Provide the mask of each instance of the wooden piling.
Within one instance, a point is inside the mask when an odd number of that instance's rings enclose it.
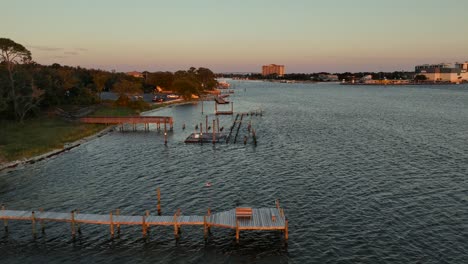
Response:
[[[147,236],[146,221],[145,216],[142,216],[142,230],[143,238],[146,238]]]
[[[81,234],[81,223],[79,222],[76,223],[77,226],[77,230],[78,234]],[[79,210],[75,210],[75,218],[78,214],[79,216]]]
[[[204,216],[204,238],[206,242],[208,236],[208,232],[207,221],[206,216]]]
[[[174,226],[174,231],[175,239],[177,240],[179,237],[179,230],[178,226],[177,221],[178,214],[180,214],[180,209],[178,209],[176,213],[175,213],[173,218]]]
[[[239,222],[240,221],[236,220],[236,242],[239,243],[239,237],[240,233],[239,228]]]
[[[115,238],[114,237],[114,227],[113,218],[113,214],[111,210],[109,219],[110,221],[110,229],[111,239]]]
[[[284,235],[286,241],[288,241],[288,221],[286,218],[285,222],[285,226]]]
[[[146,219],[148,219],[150,215],[150,214],[149,210],[146,210],[145,215],[146,215]],[[147,233],[149,233],[150,229],[150,227],[147,223],[146,225]]]
[[[219,122],[219,118],[216,118],[217,124],[217,130],[219,134],[220,132],[220,127]]]
[[[215,113],[216,115],[218,111],[217,106],[217,102],[215,102]]]
[[[202,107],[201,112],[203,115],[204,109],[203,111],[204,107],[204,101],[202,98],[201,103],[202,101]]]
[[[157,188],[157,209],[158,215],[161,215],[161,201],[160,188]]]
[[[164,137],[165,143],[163,144],[167,145],[167,127],[165,122],[164,125]]]
[[[215,120],[213,120],[213,124],[212,135],[212,140],[213,142],[211,143],[215,144],[216,140],[216,133],[215,124]]]
[[[36,237],[36,222],[35,213],[33,210],[31,214],[32,228],[32,232],[34,237]]]
[[[208,115],[206,115],[205,126],[205,133],[208,133]]]
[[[44,234],[45,232],[45,227],[44,220],[41,219],[40,223],[41,227],[41,233]],[[40,208],[40,209],[41,217],[44,211],[43,208]]]
[[[71,211],[71,229],[72,235],[74,238],[76,234],[75,231],[75,212],[73,211]]]
[[[119,237],[120,235],[120,223],[117,223],[117,233]],[[120,209],[116,209],[116,216],[120,216]]]
[[[233,108],[233,102],[231,102],[231,112],[234,113]]]
[[[5,232],[8,232],[8,221],[5,217],[4,222],[4,228]],[[5,211],[5,207],[2,203],[2,211]]]
[[[210,233],[211,233],[211,228],[210,224],[207,224],[207,232]],[[211,211],[209,207],[207,210],[207,215],[208,217],[211,216]]]

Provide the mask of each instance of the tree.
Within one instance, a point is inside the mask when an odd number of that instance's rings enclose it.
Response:
[[[175,80],[172,86],[172,88],[175,92],[179,94],[185,99],[191,99],[192,94],[199,95],[198,85],[192,81],[188,79],[177,79],[179,80]]]
[[[116,82],[113,87],[113,91],[118,94],[119,94],[119,97],[129,97],[127,96],[142,94],[143,92],[141,83],[133,82],[126,80],[121,80],[117,82]]]
[[[7,100],[13,103],[13,112],[15,117],[19,122],[23,122],[24,118],[29,111],[38,105],[44,92],[38,89],[35,85],[31,73],[27,71],[32,69],[37,66],[32,61],[31,52],[22,45],[6,38],[0,38],[0,57],[1,61],[6,67],[8,75],[9,86],[9,90],[7,93]]]
[[[423,81],[427,80],[427,77],[426,76],[422,74],[419,74],[415,76],[414,80],[417,81]]]
[[[106,83],[110,78],[109,74],[99,71],[92,74],[93,81],[95,85],[97,93],[99,94],[99,102],[101,99],[101,94],[104,89]]]

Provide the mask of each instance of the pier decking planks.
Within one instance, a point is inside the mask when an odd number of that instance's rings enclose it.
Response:
[[[149,215],[145,216],[88,214],[74,212],[66,213],[39,211],[35,212],[31,211],[9,210],[0,210],[0,220],[10,221],[14,220],[25,221],[31,221],[33,224],[38,221],[57,222],[70,222],[73,224],[85,224],[108,225],[111,227],[111,236],[113,236],[113,225],[130,225],[142,225],[145,235],[147,226],[173,226],[177,227],[184,226],[204,226],[206,231],[206,227],[215,227],[236,229],[236,236],[237,240],[239,230],[277,230],[285,232],[285,238],[287,238],[287,221],[279,205],[275,208],[252,208],[252,218],[236,218],[236,209],[210,214],[205,216],[193,215],[180,215],[179,210],[174,216],[169,216]],[[74,236],[75,232],[73,225],[72,233]]]

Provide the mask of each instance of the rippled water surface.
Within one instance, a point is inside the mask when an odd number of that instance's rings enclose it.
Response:
[[[204,122],[200,104],[167,108],[152,114],[173,116],[176,122],[174,132],[169,135],[168,147],[164,147],[164,136],[152,128],[151,132],[113,132],[82,145],[62,155],[0,175],[0,200],[10,209],[68,211],[79,209],[83,212],[106,214],[119,207],[123,214],[143,215],[145,210],[156,211],[155,188],[161,187],[163,213],[172,215],[178,207],[185,214],[204,214],[209,206],[214,211],[228,210],[238,205],[257,207],[272,207],[276,198],[280,199],[290,223],[289,243],[286,247],[279,232],[241,232],[240,245],[235,245],[233,230],[214,229],[208,243],[204,244],[202,228],[183,228],[179,244],[174,241],[172,228],[151,228],[149,242],[142,241],[140,227],[124,227],[120,238],[110,240],[108,227],[85,225],[75,241],[71,239],[69,223],[47,223],[46,233],[33,240],[30,223],[11,222],[8,236],[0,229],[0,263],[127,262],[150,263],[352,263],[468,263],[468,86],[366,87],[327,84],[282,84],[235,81],[236,93],[229,99],[235,102],[234,111],[264,110],[263,117],[252,117],[252,126],[257,130],[258,146],[239,144],[221,145],[186,145],[182,142],[194,128],[196,123]],[[223,116],[220,124],[227,128],[232,124],[233,116]],[[212,121],[213,103],[204,103],[204,108]],[[203,187],[207,181],[213,182],[211,188]],[[188,129],[182,130],[183,122]]]

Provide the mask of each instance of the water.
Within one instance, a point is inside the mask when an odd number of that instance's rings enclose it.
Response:
[[[179,244],[174,241],[172,228],[152,228],[149,242],[142,241],[140,227],[123,227],[121,238],[110,241],[108,227],[82,226],[83,234],[72,242],[68,223],[47,223],[47,234],[33,241],[30,223],[11,223],[8,238],[1,231],[0,254],[3,263],[125,262],[148,263],[351,263],[468,263],[468,86],[365,87],[324,84],[283,84],[236,81],[236,94],[231,97],[236,112],[263,108],[265,115],[253,119],[252,126],[257,129],[259,146],[238,144],[226,145],[184,145],[183,141],[197,123],[204,122],[200,105],[186,105],[168,108],[154,114],[173,116],[176,122],[174,134],[170,134],[168,146],[164,148],[164,135],[157,132],[114,132],[89,142],[62,155],[0,175],[0,200],[11,209],[68,211],[78,208],[83,212],[106,214],[119,207],[126,214],[143,215],[145,210],[156,211],[155,187],[161,187],[163,213],[172,214],[179,208],[186,214],[204,214],[209,206],[214,211],[228,210],[240,204],[254,207],[273,206],[276,198],[280,199],[290,223],[289,245],[285,247],[281,234],[273,232],[241,232],[240,246],[235,244],[233,230],[214,229],[208,244],[204,244],[202,228],[184,228]],[[221,117],[221,125],[227,129],[231,124],[233,117]],[[204,103],[204,111],[211,113],[215,110],[212,103]],[[208,180],[214,185],[210,188],[203,187]],[[188,129],[182,131],[183,122]]]

